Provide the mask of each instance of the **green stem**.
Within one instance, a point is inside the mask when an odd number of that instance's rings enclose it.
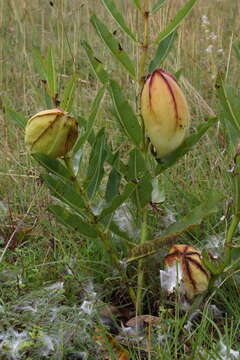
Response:
[[[226,265],[230,265],[232,256],[232,248],[231,246],[233,237],[236,229],[239,223],[240,219],[239,215],[233,215],[230,225],[227,232],[225,244],[225,257]]]
[[[140,57],[138,69],[138,93],[141,94],[143,86],[144,86],[145,78],[145,70],[146,64],[149,45],[149,0],[144,0],[144,3],[142,11],[143,21],[143,40],[140,46]],[[143,148],[146,152],[147,147],[145,133],[145,127],[143,119],[141,115],[140,116],[142,126],[143,136]]]
[[[142,312],[142,295],[144,283],[144,276],[143,265],[143,261],[141,258],[138,263],[138,271],[137,290],[136,308],[136,312],[139,316]],[[147,207],[145,207],[143,211],[143,216],[141,230],[141,235],[140,244],[142,244],[146,241],[147,237]]]
[[[110,237],[101,224],[97,222],[97,218],[92,211],[88,203],[89,199],[87,198],[78,181],[74,173],[72,163],[72,159],[69,154],[64,157],[64,161],[68,170],[72,176],[71,177],[77,191],[82,197],[84,203],[84,207],[90,218],[92,223],[96,228],[99,233],[100,238],[112,262],[117,268],[123,280],[127,285],[129,293],[133,303],[135,304],[136,300],[136,296],[134,291],[132,287],[127,284],[129,284],[129,280],[127,276],[126,272],[124,268],[119,261],[117,257],[111,244],[111,239]]]
[[[239,172],[239,164],[238,157],[238,153],[235,157],[236,173],[234,171],[232,175],[233,177],[233,185],[234,207],[234,214],[227,232],[225,244],[225,256],[226,266],[230,265],[232,258],[232,240],[235,233],[237,227],[240,221],[240,190],[239,175],[238,170]]]

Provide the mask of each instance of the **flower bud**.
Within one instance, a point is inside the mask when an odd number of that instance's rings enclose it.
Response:
[[[190,115],[185,97],[177,82],[171,74],[161,69],[157,69],[146,79],[141,96],[141,111],[145,126],[146,132],[157,152],[157,157],[161,158],[170,153],[180,146],[184,139],[190,123]]]
[[[182,282],[181,284],[182,290],[188,299],[191,299],[195,296],[207,290],[210,278],[210,274],[204,266],[201,260],[201,255],[200,251],[193,248],[192,246],[188,245],[177,244],[172,246],[169,252],[165,257],[164,262],[167,268],[167,269],[171,270],[173,266],[175,269],[179,263],[180,271],[180,279]]]
[[[71,150],[78,136],[78,128],[77,121],[66,112],[59,108],[54,108],[56,109],[45,110],[38,113],[29,119],[25,131],[25,143],[27,150],[31,153],[42,153],[48,155],[49,157],[56,158],[64,155]]]

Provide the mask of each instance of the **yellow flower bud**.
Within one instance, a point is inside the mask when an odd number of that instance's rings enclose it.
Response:
[[[190,123],[190,115],[187,103],[184,94],[173,76],[169,73],[161,69],[157,69],[146,79],[141,96],[141,111],[147,134],[156,150],[158,158],[163,157],[175,150],[180,146],[184,139]]]
[[[45,110],[38,113],[29,119],[25,131],[25,143],[27,150],[31,153],[44,153],[50,157],[55,158],[62,156],[69,152],[72,148],[78,136],[78,128],[77,121],[65,111],[59,108],[53,108],[55,109]]]
[[[180,268],[182,284],[182,289],[188,299],[192,299],[195,296],[207,290],[210,278],[210,274],[204,266],[201,260],[201,255],[200,251],[196,249],[189,245],[176,244],[172,246],[169,252],[165,257],[164,262],[167,268],[176,267],[176,263],[180,263]]]

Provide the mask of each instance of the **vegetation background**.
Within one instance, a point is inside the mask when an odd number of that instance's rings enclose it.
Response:
[[[39,359],[43,357],[68,359],[67,352],[79,350],[83,356],[102,359],[103,355],[97,350],[92,331],[88,330],[86,322],[84,326],[77,307],[96,294],[104,300],[111,300],[119,305],[124,302],[125,291],[119,291],[117,279],[103,254],[100,244],[84,241],[64,229],[45,211],[51,198],[48,190],[42,185],[37,165],[26,152],[23,141],[23,133],[4,112],[7,107],[20,111],[28,117],[43,109],[43,101],[41,95],[42,82],[34,67],[33,50],[37,47],[44,55],[50,46],[54,49],[58,73],[59,89],[63,88],[68,77],[76,70],[80,75],[74,106],[75,112],[82,115],[88,114],[91,101],[95,96],[99,86],[91,71],[80,41],[86,39],[109,71],[120,81],[131,99],[133,87],[127,76],[122,76],[122,70],[112,59],[96,35],[89,21],[91,11],[95,11],[114,33],[115,29],[124,46],[137,61],[130,43],[119,31],[100,1],[59,0],[53,1],[33,0],[1,0],[0,5],[0,135],[1,152],[0,169],[0,278],[2,284],[0,291],[1,310],[5,308],[0,324],[0,359],[17,358]],[[219,107],[215,92],[215,79],[220,68],[227,72],[228,83],[235,89],[239,88],[239,65],[235,59],[232,46],[240,31],[240,4],[238,0],[199,0],[190,14],[180,27],[174,48],[163,67],[172,72],[182,69],[181,81],[191,109],[193,130],[208,117],[219,113]],[[186,155],[183,160],[165,174],[163,180],[168,196],[167,207],[163,204],[160,215],[152,221],[157,233],[166,225],[165,221],[173,221],[205,199],[213,190],[223,194],[223,202],[218,213],[207,221],[196,231],[186,235],[186,240],[201,249],[206,243],[210,247],[217,247],[223,242],[230,196],[230,181],[228,172],[231,162],[227,152],[224,131],[219,124],[205,135],[195,149]],[[240,349],[238,330],[240,316],[239,287],[236,278],[226,287],[222,286],[214,301],[225,314],[217,321],[206,316],[179,342],[181,318],[158,301],[156,310],[161,306],[163,322],[161,331],[166,337],[165,345],[151,353],[144,354],[139,350],[133,350],[132,358],[169,359],[237,359],[235,352]],[[171,0],[151,19],[150,36],[152,37],[163,28],[185,2],[184,0]],[[110,141],[117,138],[120,147],[128,147],[127,142],[121,138],[109,109],[110,101],[106,98],[95,127],[106,126]],[[140,24],[136,11],[130,0],[118,0],[118,6],[122,9],[133,32]],[[118,215],[118,221],[133,231],[131,223],[131,209],[124,208]],[[58,306],[60,314],[53,327],[48,315]],[[25,333],[28,321],[37,335],[30,340]],[[21,309],[27,304],[34,308],[34,304],[39,303],[34,317],[30,310],[26,313]],[[158,270],[151,299],[158,300]],[[23,340],[14,353],[14,345],[22,333]],[[53,293],[45,288],[54,283],[59,284]],[[11,246],[5,253],[4,248],[11,237]],[[61,336],[56,334],[59,326],[62,330]],[[110,358],[114,358],[109,349]],[[5,347],[1,339],[5,339]]]

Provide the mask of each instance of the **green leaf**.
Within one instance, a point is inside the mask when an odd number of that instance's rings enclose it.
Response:
[[[109,175],[109,176],[107,184],[105,198],[107,202],[110,202],[115,196],[119,194],[119,188],[121,181],[122,176],[121,175],[117,170],[114,165],[113,167]],[[117,159],[116,162],[118,161]]]
[[[112,16],[118,24],[123,31],[133,40],[136,41],[136,39],[135,37],[127,25],[124,18],[120,12],[118,10],[113,0],[102,0],[103,3]]]
[[[212,258],[207,250],[208,249],[203,249],[202,253],[201,253],[204,266],[208,269],[211,274],[215,276],[220,275],[224,270],[226,266],[226,265],[225,261],[222,261],[218,259],[214,259],[213,256]]]
[[[141,178],[146,175],[147,170],[145,161],[142,155],[139,150],[135,148],[130,152],[128,164],[128,179],[137,181]]]
[[[41,164],[47,171],[60,177],[66,179],[71,180],[72,176],[70,172],[68,170],[59,160],[51,158],[44,154],[38,153],[34,153],[36,154],[32,154],[33,158]]]
[[[109,215],[114,213],[117,208],[124,202],[128,199],[135,189],[137,185],[136,184],[128,183],[125,188],[122,194],[119,195],[114,197],[112,201],[105,207],[101,213],[98,218],[101,220],[102,219]]]
[[[141,0],[132,0],[136,7],[140,10],[141,10]]]
[[[136,191],[137,193],[138,199],[138,203],[141,208],[143,208],[149,203],[150,203],[152,196],[152,192],[153,188],[152,183],[152,179],[150,175],[151,174],[147,174],[139,183]]]
[[[209,118],[207,122],[199,126],[196,133],[187,137],[181,146],[169,155],[162,159],[161,158],[161,163],[157,166],[156,171],[156,175],[158,175],[165,171],[168,168],[172,166],[182,157],[194,147],[195,145],[211,126],[212,126],[217,122],[217,118]]]
[[[150,63],[149,67],[149,71],[150,73],[152,72],[159,67],[160,63],[162,63],[165,59],[170,51],[174,42],[177,37],[177,32],[175,31],[171,33],[170,33],[165,39],[161,41],[157,49],[156,54],[154,58]]]
[[[186,4],[184,5],[182,9],[180,9],[173,19],[166,27],[158,36],[155,41],[155,43],[159,43],[167,37],[178,28],[180,24],[183,20],[189,13],[191,11],[197,0],[188,0]]]
[[[108,29],[96,16],[97,15],[92,15],[90,20],[96,31],[99,36],[111,52],[116,58],[124,67],[133,78],[136,79],[136,74],[134,65],[132,61],[129,57],[127,53],[123,50],[121,46],[115,38]]]
[[[100,108],[101,101],[105,92],[106,87],[104,85],[98,92],[96,96],[92,105],[91,112],[86,124],[86,129],[84,134],[78,140],[74,147],[74,152],[78,151],[81,147],[88,139],[91,134],[92,130],[93,130],[93,126]]]
[[[89,198],[92,198],[95,194],[98,189],[104,174],[104,167],[103,169],[104,162],[106,158],[107,153],[105,147],[105,134],[104,129],[101,129],[97,135],[96,134],[96,139],[90,156],[89,165],[87,173],[87,176],[86,185]]]
[[[84,222],[81,218],[81,217],[76,214],[74,214],[62,207],[57,205],[51,205],[48,209],[57,219],[59,222],[77,232],[87,237],[93,238],[97,238],[99,235],[97,231],[95,230],[94,226]]]
[[[152,180],[150,175],[146,167],[145,161],[142,155],[138,149],[133,149],[130,153],[128,165],[128,179],[135,181],[138,185],[134,193],[134,202],[138,208],[142,208],[151,201],[152,185]]]
[[[95,75],[99,81],[105,84],[108,82],[109,76],[105,69],[104,70],[102,62],[99,59],[95,57],[92,49],[89,44],[85,41],[82,41],[81,43],[85,50],[87,56],[92,68]]]
[[[55,67],[53,51],[51,47],[48,51],[48,53],[46,61],[46,69],[47,81],[48,87],[50,91],[50,94],[49,94],[52,98],[56,96],[57,92],[57,83]]]
[[[139,147],[142,142],[142,131],[137,118],[131,107],[125,98],[121,89],[117,82],[111,79],[109,88],[113,103],[115,109],[118,115],[119,120],[126,135]]]
[[[21,113],[9,108],[6,108],[6,113],[8,118],[9,118],[17,124],[20,128],[25,129],[25,128],[27,124],[27,120],[25,116]]]
[[[128,233],[120,229],[117,224],[113,221],[111,221],[111,222],[108,226],[111,232],[116,235],[128,241],[132,241],[131,240],[129,236]]]
[[[80,194],[75,191],[74,185],[70,181],[58,178],[50,175],[45,175],[45,173],[42,177],[50,190],[53,196],[54,196],[73,209],[77,212],[82,216],[84,215],[86,218],[86,214],[81,210],[83,209],[85,205],[83,200]]]
[[[176,237],[182,233],[188,231],[195,226],[200,225],[203,220],[208,216],[213,213],[218,211],[219,209],[216,198],[212,197],[213,198],[208,200],[192,210],[190,213],[175,223],[169,226],[163,233],[163,234],[154,240],[146,242],[137,246],[131,250],[130,255],[127,261],[129,263],[136,260],[152,255],[160,251],[163,246],[168,246],[172,243],[176,241]]]
[[[227,91],[224,84],[223,75],[219,73],[216,82],[217,96],[218,94],[219,99],[224,110],[224,112],[227,118],[232,125],[235,129],[239,137],[240,133],[240,119],[237,113],[236,113],[230,98],[227,93]]]
[[[164,4],[166,1],[167,0],[158,0],[152,8],[150,12],[152,14],[156,13]]]
[[[61,108],[67,112],[70,112],[72,108],[72,105],[74,97],[78,79],[78,75],[77,74],[73,74],[67,82],[65,86],[61,103]]]

